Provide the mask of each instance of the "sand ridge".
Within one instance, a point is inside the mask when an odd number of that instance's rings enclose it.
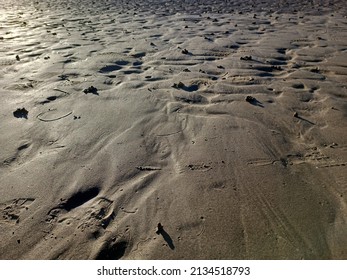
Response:
[[[5,0],[1,20],[0,83],[1,87],[0,220],[0,258],[5,259],[345,259],[347,250],[346,219],[346,166],[347,162],[346,119],[347,72],[346,43],[347,20],[343,9],[337,10],[342,1],[279,1],[270,8],[268,1],[255,1],[253,5],[245,1],[214,1],[178,1],[174,3],[159,1],[23,1],[12,4]],[[164,227],[159,231],[158,222]]]

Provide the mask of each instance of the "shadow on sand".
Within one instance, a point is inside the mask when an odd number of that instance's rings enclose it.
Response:
[[[158,229],[156,233],[159,235],[162,235],[163,238],[171,250],[174,250],[175,248],[174,243],[173,245],[173,241],[169,234],[164,230],[163,226],[159,223],[158,225]]]

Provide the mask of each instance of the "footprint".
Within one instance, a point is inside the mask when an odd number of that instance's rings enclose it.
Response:
[[[67,211],[70,211],[84,204],[95,197],[99,194],[99,188],[97,187],[93,187],[89,189],[84,191],[80,191],[73,195],[67,200],[65,202],[61,203],[59,207]]]
[[[53,208],[47,213],[48,218],[47,216],[46,222],[49,223],[56,221],[61,215],[74,209],[79,207],[84,204],[96,197],[99,193],[99,187],[95,186],[85,190],[79,191],[66,200],[62,200],[62,201],[58,206]]]
[[[280,54],[284,54],[282,55],[286,54],[287,49],[285,48],[277,48],[276,51]]]
[[[140,74],[143,72],[139,70],[127,70],[122,72],[124,73],[122,74],[127,75],[136,74]]]
[[[141,58],[145,56],[146,56],[146,52],[137,52],[139,53],[135,53],[131,54],[132,57],[137,58]]]
[[[136,61],[132,63],[133,67],[138,67],[142,65],[144,63],[140,61]]]
[[[43,105],[51,102],[56,100],[61,97],[63,96],[50,96],[46,98],[47,99],[40,102],[38,103],[42,105]]]
[[[175,96],[175,99],[182,102],[192,104],[203,104],[207,102],[207,99],[204,97],[198,94],[188,94],[190,95],[180,96]]]
[[[118,60],[120,61],[116,61],[115,64],[121,66],[125,66],[129,64],[129,62],[124,60]]]
[[[295,89],[304,89],[305,87],[306,86],[302,83],[296,83],[291,86]]]
[[[217,182],[213,182],[212,185],[211,183],[209,188],[213,190],[220,190],[225,189],[225,182],[221,181],[216,181]]]
[[[128,244],[126,241],[121,241],[115,242],[113,241],[109,243],[104,245],[103,247],[97,255],[95,259],[98,260],[118,260],[122,258],[125,254]]]
[[[116,217],[116,213],[114,211],[112,206],[113,202],[113,201],[110,200],[105,198],[101,198],[98,202],[94,203],[89,209],[85,211],[85,215],[81,218],[82,222],[78,226],[78,228],[82,230],[88,229],[90,232],[91,230],[95,232],[99,231],[101,227],[104,229],[106,229],[114,218]]]
[[[20,151],[28,148],[30,145],[31,144],[28,143],[24,144],[17,148],[18,151]]]
[[[27,149],[32,145],[29,143],[25,143],[18,147],[14,154],[11,156],[5,159],[2,163],[4,166],[11,166],[13,163],[22,164],[27,157],[28,157],[29,153],[28,150],[26,153],[25,150]]]
[[[107,73],[120,70],[121,68],[122,70],[122,67],[116,64],[114,65],[109,65],[102,67],[99,71],[99,73]]]
[[[320,89],[320,86],[314,86],[310,88],[309,92],[312,93],[313,93]]]
[[[28,210],[28,207],[36,200],[33,198],[16,198],[18,199],[11,200],[0,204],[0,211],[1,215],[0,218],[0,222],[19,223],[21,214],[24,210]]]
[[[199,90],[199,84],[192,84],[188,86],[181,82],[177,83],[179,84],[174,83],[172,87],[177,89],[181,89],[188,92],[193,92]]]

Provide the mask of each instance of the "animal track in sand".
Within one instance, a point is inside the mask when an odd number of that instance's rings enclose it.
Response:
[[[205,172],[210,170],[213,168],[210,165],[203,163],[199,164],[191,164],[187,165],[188,168],[193,171],[200,171]]]
[[[28,210],[30,205],[36,200],[33,198],[18,198],[2,203],[0,203],[0,211],[1,215],[0,218],[0,222],[16,223],[20,222],[20,218],[23,211]]]
[[[135,168],[141,171],[154,171],[161,170],[161,167],[149,166],[138,166]]]
[[[225,186],[225,182],[221,181],[217,181],[217,182],[212,183],[210,186],[211,189],[220,191],[221,190],[225,189],[226,185]]]
[[[113,209],[113,201],[106,198],[101,198],[85,211],[85,215],[83,216],[82,221],[77,227],[83,231],[87,229],[90,231],[94,232],[98,231],[101,226],[105,230],[116,216],[116,214]]]
[[[252,205],[257,211],[261,211],[270,225],[272,226],[272,230],[282,237],[291,244],[295,244],[295,247],[300,248],[305,248],[307,245],[305,241],[301,232],[297,230],[297,229],[286,212],[283,212],[280,207],[279,207],[266,196],[260,186],[250,188],[246,184],[242,190],[248,198],[250,197]],[[241,219],[244,220],[244,215],[242,210],[241,213]],[[245,233],[248,229],[244,226]]]
[[[27,160],[30,152],[31,151],[26,151],[31,145],[31,143],[25,143],[18,147],[16,151],[15,151],[13,155],[5,159],[2,163],[2,165],[6,166],[10,166],[15,163],[20,164],[22,164],[26,158]]]
[[[143,257],[141,253],[141,247],[144,246],[145,246],[145,244],[150,242],[151,240],[152,242],[152,238],[146,238],[148,239],[144,239],[137,242],[136,246],[134,246],[134,249],[130,252],[132,253],[137,252],[139,249],[139,254],[142,258]]]
[[[201,236],[205,231],[205,226],[204,221],[205,223],[205,219],[202,215],[200,218],[195,221],[189,222],[179,225],[176,229],[179,235],[178,237],[178,241],[180,241],[183,239],[193,239],[193,240],[197,237]]]
[[[339,162],[331,159],[327,156],[322,153],[317,147],[311,149],[305,154],[297,153],[289,154],[278,159],[256,159],[248,161],[246,165],[260,166],[264,166],[273,165],[277,163],[281,165],[286,168],[293,165],[304,164],[311,164],[318,168],[338,167],[342,166],[346,166],[347,164],[346,162]]]

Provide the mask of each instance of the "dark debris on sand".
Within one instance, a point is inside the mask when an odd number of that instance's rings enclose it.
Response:
[[[251,96],[247,96],[245,100],[250,103],[252,103],[256,102],[256,99],[255,98]]]
[[[86,94],[91,93],[97,95],[99,95],[98,92],[97,88],[93,87],[95,86],[90,86],[90,87],[86,89],[85,88],[83,92]]]
[[[249,95],[249,97],[248,95],[245,99],[245,101],[252,105],[257,106],[264,108],[263,104],[258,100],[254,97]]]
[[[15,111],[13,113],[14,117],[19,118],[23,118],[28,119],[28,114],[29,112],[23,107],[24,108],[19,108]]]
[[[252,56],[244,56],[239,58],[241,59],[239,60],[250,61],[252,60]]]
[[[163,228],[162,224],[160,223],[158,223],[157,228],[156,234],[158,235],[162,233],[164,229]]]

